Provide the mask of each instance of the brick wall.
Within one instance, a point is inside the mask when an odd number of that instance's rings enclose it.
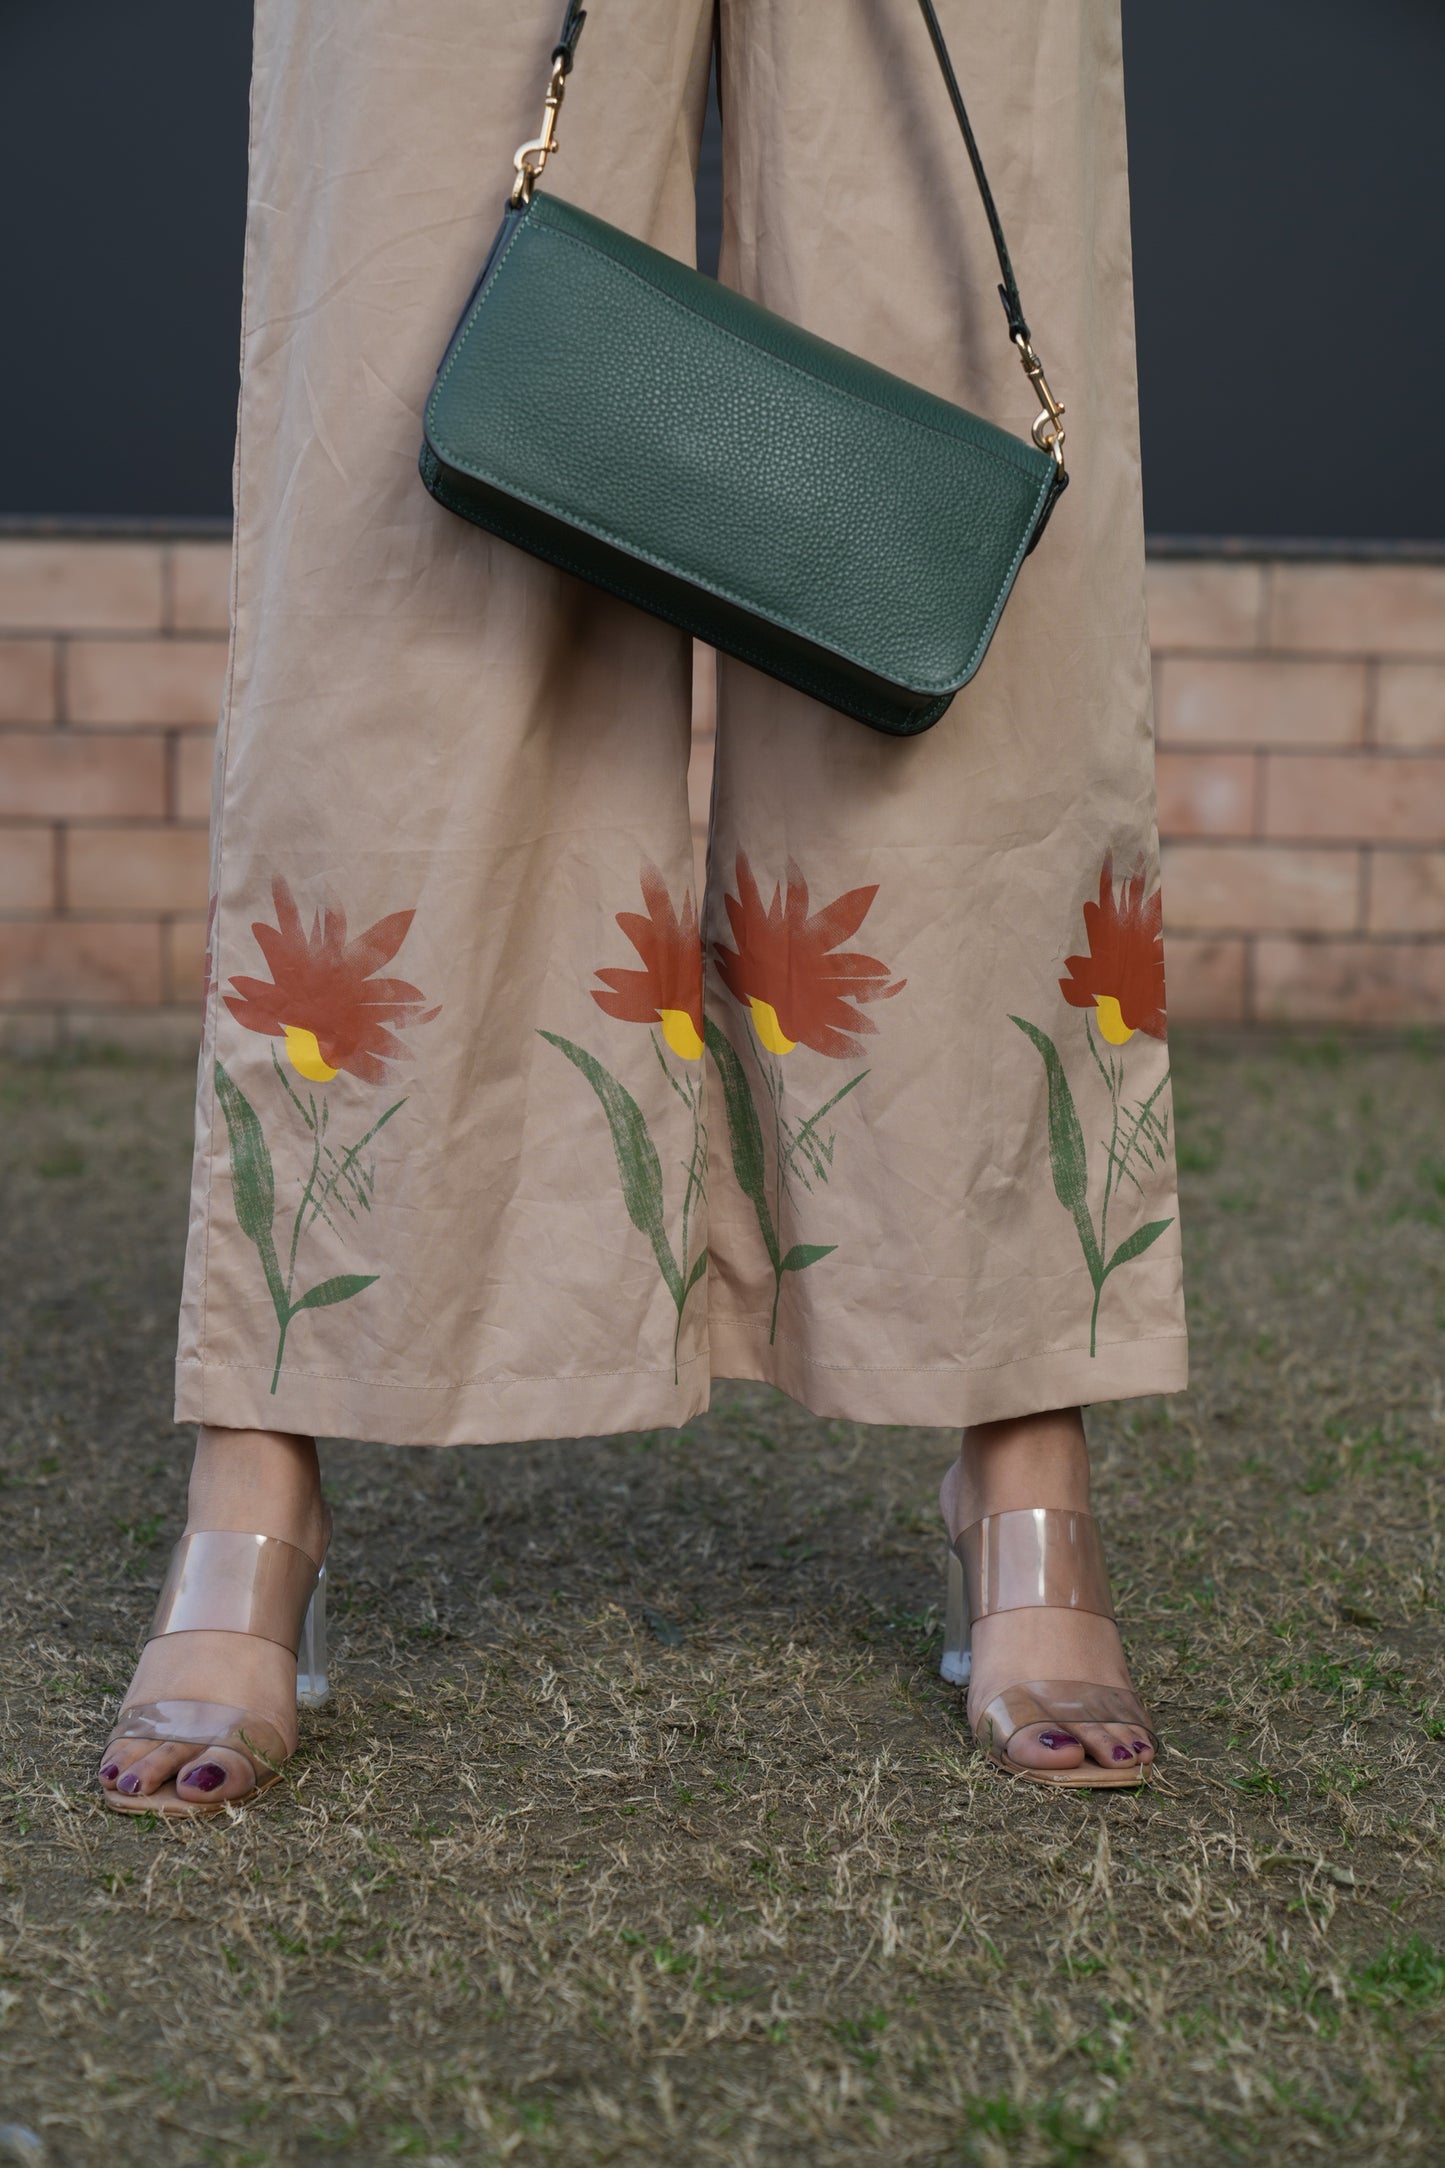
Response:
[[[1445,565],[1158,559],[1150,568],[1171,1015],[1177,1020],[1374,1024],[1445,1020]],[[229,565],[223,541],[84,540],[0,537],[0,1042],[42,1047],[78,1040],[193,1046],[204,949],[207,819],[213,732],[223,684]],[[694,808],[704,812],[707,731],[694,770]]]
[[[1357,1024],[1445,1021],[1445,565],[1174,559],[1150,565],[1150,611],[1155,660],[1167,958],[1171,1015],[1179,1019]]]
[[[207,828],[212,750],[225,670],[229,567],[225,543],[0,538],[0,1041],[34,1047],[87,1038],[133,1045],[194,1044],[202,976],[207,888]]]

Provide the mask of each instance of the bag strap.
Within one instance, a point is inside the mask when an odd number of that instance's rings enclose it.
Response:
[[[1064,480],[1062,404],[1055,399],[1033,345],[1000,219],[933,0],[918,0],[961,133],[991,233],[1001,275],[999,290],[1011,339],[1042,406],[1031,431],[1036,446],[1052,455],[1059,471],[1058,485]],[[536,179],[557,147],[556,124],[587,12],[581,0],[568,0],[561,31],[551,56],[551,73],[540,134],[519,147],[514,159],[516,178],[510,198],[514,208],[530,202]]]
[[[1008,322],[1010,338],[1028,340],[1030,335],[1002,226],[933,0],[918,0],[962,135],[990,229],[1002,278],[999,292]]]

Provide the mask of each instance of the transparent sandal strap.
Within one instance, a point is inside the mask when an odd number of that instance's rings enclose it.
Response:
[[[985,1516],[961,1532],[953,1546],[964,1568],[971,1619],[977,1620],[996,1612],[1035,1607],[1081,1610],[1112,1619],[1113,1615],[1107,1572],[1096,1520],[1087,1512],[1038,1508],[1007,1511]]]
[[[183,1743],[199,1752],[220,1747],[247,1756],[259,1779],[279,1769],[288,1757],[288,1747],[277,1726],[258,1711],[190,1699],[128,1704],[117,1718],[112,1738]]]
[[[305,1615],[321,1570],[308,1554],[282,1539],[229,1531],[199,1531],[184,1535],[175,1547],[148,1638],[195,1630],[230,1631],[264,1639],[297,1653]]]
[[[1096,1724],[1132,1726],[1141,1730],[1157,1748],[1159,1742],[1143,1704],[1131,1689],[1073,1680],[1036,1680],[1013,1685],[994,1697],[981,1712],[974,1729],[984,1747],[1004,1751],[1015,1733],[1031,1725],[1052,1724],[1067,1726]]]

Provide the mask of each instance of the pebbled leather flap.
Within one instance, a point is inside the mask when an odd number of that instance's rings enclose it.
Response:
[[[441,465],[558,521],[633,562],[642,587],[649,567],[915,695],[951,695],[973,675],[1054,489],[1054,461],[1030,444],[802,330],[555,196],[539,193],[525,210],[510,214],[440,368],[425,413],[426,440]]]

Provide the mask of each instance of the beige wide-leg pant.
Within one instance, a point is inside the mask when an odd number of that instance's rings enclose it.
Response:
[[[942,13],[1000,203],[1038,346],[1067,408],[1072,486],[1020,581],[982,672],[930,734],[893,742],[734,662],[722,663],[710,869],[699,940],[686,800],[691,659],[684,635],[465,525],[426,496],[415,473],[422,407],[444,342],[498,221],[516,144],[536,131],[559,0],[257,0],[231,672],[216,769],[211,960],[178,1377],[178,1419],[405,1442],[501,1441],[679,1423],[706,1405],[713,1375],[771,1379],[822,1415],[941,1426],[1183,1386],[1185,1355],[1159,930],[1118,0],[943,0]],[[1007,338],[983,216],[914,0],[721,0],[727,280],[804,325],[1022,433],[1034,408]],[[689,256],[714,0],[597,0],[581,44],[548,187],[680,256]]]

